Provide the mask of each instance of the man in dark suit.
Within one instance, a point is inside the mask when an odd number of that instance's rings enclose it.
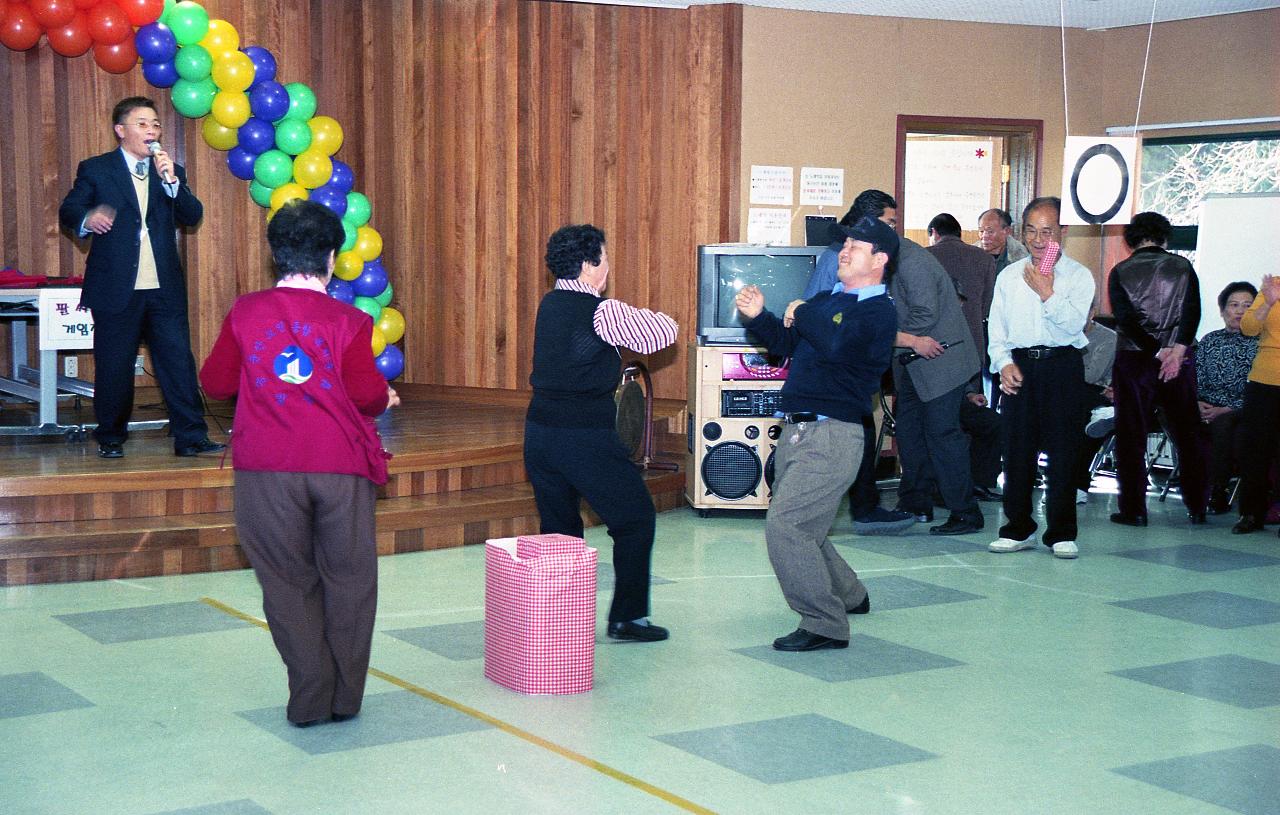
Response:
[[[95,325],[95,383],[94,406],[100,457],[123,458],[128,422],[133,407],[135,357],[141,341],[146,340],[169,414],[176,455],[189,457],[226,448],[208,439],[190,344],[185,281],[176,239],[176,227],[196,225],[204,209],[187,184],[185,173],[158,144],[162,128],[153,101],[143,97],[129,97],[116,104],[112,118],[119,148],[81,162],[73,187],[61,204],[59,215],[63,227],[82,239],[92,235],[81,302],[91,310]]]

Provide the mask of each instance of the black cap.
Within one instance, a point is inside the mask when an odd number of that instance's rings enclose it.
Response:
[[[886,253],[891,259],[896,255],[899,245],[899,239],[895,230],[881,220],[865,216],[852,226],[845,226],[838,223],[831,226],[831,236],[833,241],[842,242],[848,238],[873,244],[873,251]]]

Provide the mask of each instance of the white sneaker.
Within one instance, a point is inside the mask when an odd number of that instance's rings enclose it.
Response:
[[[1088,491],[1076,489],[1076,499],[1075,503],[1078,505],[1083,505],[1088,503],[1089,497]]]
[[[1065,559],[1073,559],[1078,557],[1079,550],[1077,544],[1073,541],[1061,541],[1052,545],[1053,555],[1058,558]]]
[[[1026,539],[1018,540],[1003,537],[999,538],[988,545],[988,551],[996,553],[1008,553],[1035,548],[1036,544],[1034,535],[1030,535]]]

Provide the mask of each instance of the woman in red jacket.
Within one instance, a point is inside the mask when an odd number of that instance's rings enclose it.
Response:
[[[208,396],[223,400],[237,397],[232,450],[235,471],[234,503],[238,538],[262,586],[264,609],[275,644],[287,668],[290,692],[286,718],[299,727],[356,716],[361,706],[376,610],[375,486],[387,482],[387,453],[383,450],[372,419],[400,400],[374,366],[371,317],[327,295],[325,288],[344,237],[340,219],[318,202],[298,201],[283,206],[267,228],[278,283],[271,289],[242,296],[234,303],[199,377]]]

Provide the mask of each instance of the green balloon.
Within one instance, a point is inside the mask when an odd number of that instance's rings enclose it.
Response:
[[[169,15],[176,4],[176,0],[164,0],[164,7],[162,12],[157,21],[158,22],[167,26],[169,25]]]
[[[205,48],[197,44],[192,44],[180,48],[174,58],[174,67],[181,78],[189,81],[196,82],[210,76],[213,63],[212,57]]]
[[[261,183],[256,178],[250,182],[249,191],[251,198],[259,205],[264,208],[270,208],[270,199],[273,189]]]
[[[378,304],[385,307],[391,302],[393,295],[392,285],[388,283],[384,290],[374,298]]]
[[[344,233],[344,240],[342,245],[340,251],[345,252],[351,250],[354,246],[357,239],[356,227],[353,226],[344,218],[342,222]]]
[[[254,178],[263,185],[273,190],[292,179],[292,159],[285,153],[276,149],[271,149],[258,156],[254,164]]]
[[[354,298],[352,305],[370,315],[376,324],[380,316],[382,309],[382,305],[378,303],[376,299],[363,296],[358,296]]]
[[[172,31],[179,46],[186,46],[197,43],[204,38],[208,31],[209,25],[209,17],[207,11],[200,5],[190,0],[181,0],[168,10],[166,23]]]
[[[347,194],[347,208],[343,217],[344,221],[348,221],[354,228],[362,227],[369,221],[371,214],[371,205],[366,196],[361,193],[353,191]]]
[[[295,156],[309,148],[312,138],[312,131],[305,120],[291,119],[286,116],[275,124],[275,143],[278,148],[286,153]]]
[[[199,118],[209,114],[213,101],[218,89],[211,79],[207,77],[197,82],[179,78],[171,90],[171,98],[173,106],[180,114],[189,118]]]
[[[304,123],[314,117],[317,105],[316,97],[311,89],[302,82],[293,82],[285,85],[290,100],[289,109],[284,118],[299,120]]]

